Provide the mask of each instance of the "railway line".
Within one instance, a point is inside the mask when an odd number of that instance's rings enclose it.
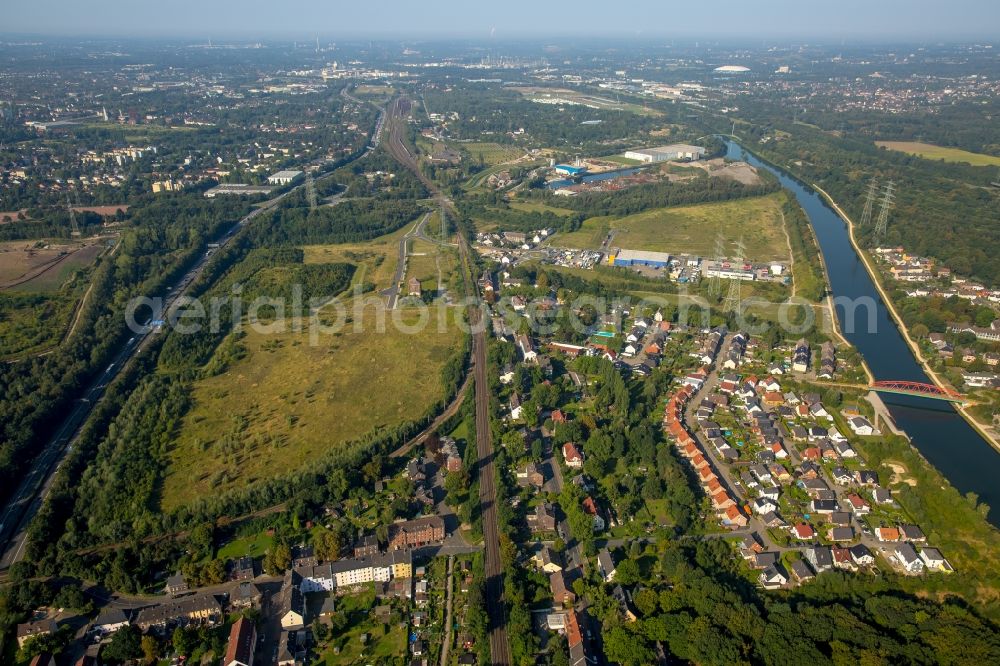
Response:
[[[487,378],[486,343],[485,327],[482,320],[483,312],[471,271],[468,241],[459,234],[459,250],[463,268],[462,274],[466,295],[475,300],[468,310],[469,324],[473,337],[473,377],[475,386],[477,465],[484,539],[486,585],[485,589],[492,665],[506,666],[512,663],[509,642],[506,629],[506,611],[504,605],[504,581],[499,549],[499,531],[496,507],[495,471],[492,439],[489,422],[489,394]],[[435,197],[443,215],[448,212],[455,213],[453,204],[430,179],[425,176],[401,137],[401,124],[405,115],[409,113],[409,102],[397,98],[388,107],[385,128],[388,134],[384,145],[394,158],[412,171]]]

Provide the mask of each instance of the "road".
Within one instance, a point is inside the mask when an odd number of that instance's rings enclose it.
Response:
[[[391,310],[395,308],[399,300],[399,295],[401,288],[407,265],[407,248],[410,241],[416,237],[422,237],[422,230],[432,213],[429,212],[424,214],[421,218],[399,241],[398,256],[396,267],[392,282],[389,288],[385,289],[382,294],[387,297],[387,308]]]
[[[15,492],[10,498],[0,514],[0,546],[3,552],[0,562],[0,570],[7,569],[23,557],[28,526],[50,491],[57,472],[77,440],[80,429],[104,394],[106,388],[133,359],[147,349],[157,334],[156,330],[148,326],[141,332],[136,334],[123,344],[108,367],[92,381],[75,401],[54,435],[36,458]],[[164,302],[164,319],[168,320],[181,304],[180,298],[185,295],[191,283],[200,276],[211,257],[218,250],[209,250],[202,254],[180,280],[168,289]],[[268,201],[251,212],[233,225],[217,241],[219,249],[225,247],[239,231],[261,214],[272,209],[291,193],[305,186],[301,184]],[[377,123],[372,145],[378,145],[385,114],[382,113]],[[371,146],[354,159],[360,159],[369,154],[373,148]]]
[[[473,333],[473,370],[475,386],[477,462],[485,555],[485,588],[492,665],[504,666],[512,663],[506,628],[506,615],[503,599],[504,580],[499,550],[499,532],[496,507],[495,471],[492,439],[489,418],[489,392],[487,380],[486,335],[482,320],[483,314],[469,264],[469,248],[467,240],[460,233],[459,242],[466,296],[477,301],[468,310],[469,324]],[[409,101],[398,99],[389,105],[385,126],[388,133],[384,144],[394,158],[412,171],[436,198],[443,213],[454,208],[451,201],[445,197],[436,184],[424,175],[410,151],[403,142],[401,128],[410,109]]]

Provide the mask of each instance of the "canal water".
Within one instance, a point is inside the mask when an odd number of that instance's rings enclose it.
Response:
[[[782,185],[794,195],[810,219],[827,267],[833,294],[838,297],[873,299],[876,304],[873,331],[869,332],[867,310],[862,307],[856,309],[857,324],[853,331],[845,330],[844,335],[862,354],[877,380],[906,380],[930,383],[892,319],[863,263],[851,244],[847,224],[818,193],[798,181],[782,170],[760,160],[732,141],[727,141],[727,158],[744,159],[756,167],[766,169],[778,177]],[[991,507],[989,522],[1000,528],[1000,454],[947,403],[924,398],[883,394],[883,398],[897,425],[909,435],[914,445],[961,493],[974,492]],[[838,318],[842,325],[846,324],[844,308],[838,306]]]

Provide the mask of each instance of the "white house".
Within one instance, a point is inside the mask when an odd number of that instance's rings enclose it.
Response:
[[[901,566],[906,572],[915,574],[923,571],[925,563],[918,555],[913,546],[908,543],[902,543],[897,546],[894,551],[897,560]]]
[[[763,570],[759,577],[759,581],[762,587],[766,589],[778,589],[787,583],[787,577],[778,569],[772,565]]]
[[[925,548],[920,551],[920,557],[927,569],[942,571],[948,571],[952,570],[950,565],[937,548]]]
[[[869,436],[874,434],[874,427],[864,416],[855,416],[848,420],[848,425],[856,435],[865,436]]]

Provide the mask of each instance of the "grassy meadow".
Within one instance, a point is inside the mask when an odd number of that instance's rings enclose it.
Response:
[[[558,236],[554,242],[558,246],[597,249],[610,231],[614,232],[613,246],[622,248],[676,253],[691,253],[704,256],[714,256],[716,239],[720,234],[724,240],[724,251],[731,256],[736,254],[736,244],[742,237],[746,258],[759,261],[789,260],[789,250],[782,226],[780,193],[761,197],[714,203],[655,209],[620,218],[598,217],[587,219],[579,230]]]
[[[249,331],[241,342],[247,353],[220,375],[197,380],[192,387],[193,406],[184,418],[168,455],[161,500],[163,510],[170,510],[196,498],[217,494],[299,469],[343,444],[379,428],[394,426],[423,416],[444,395],[440,369],[460,350],[462,338],[452,319],[440,332],[435,320],[418,333],[409,334],[398,329],[389,318],[383,332],[377,332],[375,315],[369,310],[358,333],[350,321],[340,333],[319,336],[319,344],[311,345],[308,332],[267,334]],[[417,324],[415,311],[399,310],[397,315],[405,326]]]
[[[875,141],[877,146],[931,160],[943,160],[947,162],[967,163],[973,166],[1000,166],[1000,157],[971,152],[957,148],[938,146],[931,144],[919,142],[897,141]]]

